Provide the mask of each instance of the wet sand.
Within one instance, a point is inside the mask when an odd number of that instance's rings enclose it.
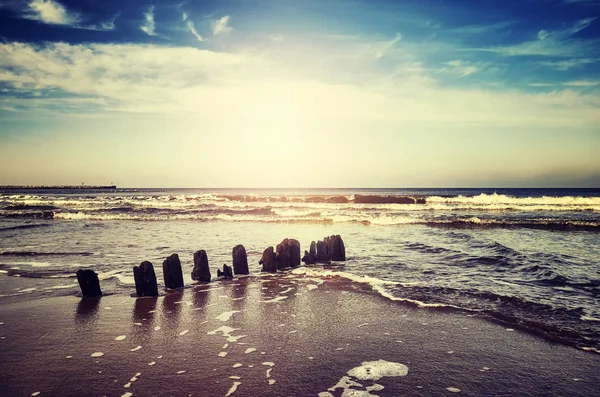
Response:
[[[100,299],[65,297],[10,303],[0,308],[0,395],[7,396],[336,396],[346,395],[415,396],[461,395],[472,396],[600,396],[600,355],[549,342],[538,337],[457,311],[425,309],[390,301],[368,290],[366,286],[335,277],[325,279],[279,275],[265,278],[245,278],[196,286],[155,298],[136,298],[119,295],[105,296]]]

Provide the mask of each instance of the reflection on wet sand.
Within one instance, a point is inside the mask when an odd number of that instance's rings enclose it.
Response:
[[[210,293],[211,293],[209,288],[195,288],[193,291],[193,302],[194,310],[201,311],[207,306],[210,299]]]
[[[179,291],[174,292],[170,292],[166,294],[163,300],[163,306],[162,310],[163,318],[166,323],[169,327],[174,328],[178,327],[180,319],[182,302],[183,296],[183,292]]]
[[[242,278],[236,286],[231,290],[232,308],[235,310],[243,311],[246,307],[246,303],[248,283],[248,278]]]
[[[101,297],[85,297],[80,299],[77,306],[75,318],[75,321],[80,324],[91,325],[97,320],[98,314],[99,304],[101,300]]]
[[[153,326],[154,318],[154,314],[158,297],[144,297],[140,298],[136,298],[134,305],[132,314],[133,326],[133,331],[141,330],[145,330]]]

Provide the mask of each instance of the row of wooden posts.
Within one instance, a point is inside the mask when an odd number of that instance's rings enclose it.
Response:
[[[262,266],[262,271],[273,273],[291,267],[299,267],[302,261],[308,265],[318,263],[328,263],[332,261],[346,261],[345,248],[342,238],[338,235],[332,235],[317,242],[311,241],[310,251],[305,251],[304,257],[300,258],[300,243],[294,239],[285,239],[277,245],[275,251],[272,246],[265,249],[259,262]],[[147,260],[133,268],[137,297],[152,296],[158,296],[158,286],[153,264]],[[162,263],[165,289],[178,289],[184,287],[182,268],[178,254],[172,254]],[[223,270],[217,270],[217,277],[231,278],[235,275],[245,275],[249,274],[248,264],[246,251],[243,245],[236,245],[232,250],[233,267],[223,264]],[[76,274],[82,293],[84,297],[97,297],[102,295],[99,282],[98,275],[91,269],[79,269]],[[211,276],[206,250],[199,250],[194,255],[194,267],[191,275],[193,280],[201,282],[210,282]]]

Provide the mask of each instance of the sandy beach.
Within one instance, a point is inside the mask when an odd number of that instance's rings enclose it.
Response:
[[[460,312],[416,307],[392,301],[373,293],[368,286],[336,277],[320,278],[289,274],[265,277],[251,277],[194,286],[156,298],[137,298],[117,294],[100,298],[59,297],[11,303],[0,308],[0,394],[4,396],[304,396],[400,396],[464,395],[471,396],[590,396],[600,394],[600,355],[549,342],[533,335]]]

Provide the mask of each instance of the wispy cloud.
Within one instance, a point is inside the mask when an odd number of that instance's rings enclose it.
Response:
[[[148,11],[149,12],[144,13],[145,21],[140,27],[140,29],[150,36],[156,36],[155,28],[154,13],[154,6],[151,6]]]
[[[467,25],[454,28],[446,29],[445,33],[455,34],[462,35],[476,35],[486,33],[491,31],[504,29],[515,23],[515,21],[505,21],[492,24],[480,25]]]
[[[396,36],[391,40],[384,42],[380,45],[378,47],[375,53],[375,57],[377,58],[381,58],[386,55],[387,50],[394,46],[397,43],[402,39],[402,35],[400,33],[396,33]]]
[[[72,25],[78,22],[79,18],[77,14],[68,12],[68,11],[60,2],[53,0],[31,0],[28,4],[28,8],[25,17],[29,19],[37,20],[47,24],[66,25]]]
[[[189,15],[187,12],[183,12],[182,15],[182,21],[186,22],[186,25],[189,31],[195,36],[197,40],[201,42],[205,40],[204,39],[197,31],[194,24],[190,19],[189,21]]]
[[[589,87],[596,86],[600,85],[600,81],[584,80],[577,80],[575,81],[571,81],[563,83],[563,85],[567,86],[578,87]]]
[[[116,19],[121,15],[119,13],[109,20],[107,20],[96,25],[80,26],[76,26],[77,28],[90,30],[105,31],[111,31],[115,29],[115,23]]]
[[[493,52],[508,56],[525,56],[529,55],[550,56],[559,56],[563,57],[574,56],[580,56],[588,53],[600,43],[599,39],[577,39],[572,37],[577,33],[587,28],[597,18],[587,18],[578,21],[572,26],[568,28],[560,30],[548,30],[542,29],[537,32],[537,40],[528,41],[518,44],[475,49],[476,50]]]
[[[187,21],[187,26],[191,33],[196,37],[198,41],[204,41],[204,39],[196,30],[194,25],[191,21]]]
[[[436,71],[441,72],[450,72],[456,74],[460,77],[465,77],[473,74],[479,71],[479,68],[471,64],[458,60],[453,60],[444,63],[445,67]]]
[[[212,27],[212,32],[214,36],[220,35],[224,35],[230,33],[233,29],[232,27],[228,26],[228,24],[230,16],[229,15],[225,16],[224,16],[217,20],[213,22]]]
[[[271,41],[280,42],[282,42],[285,38],[285,36],[280,34],[272,34],[268,36]]]
[[[541,64],[549,67],[557,71],[566,71],[570,69],[582,67],[584,65],[593,64],[599,62],[600,58],[575,58],[571,59],[558,61],[542,61]]]

